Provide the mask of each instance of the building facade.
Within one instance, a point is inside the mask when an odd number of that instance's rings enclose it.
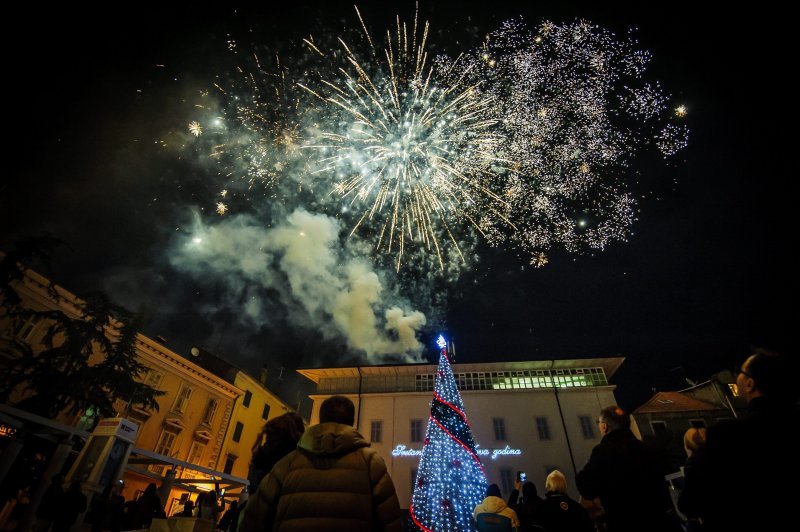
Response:
[[[632,413],[633,424],[643,440],[658,453],[661,462],[668,471],[677,471],[685,464],[686,458],[683,442],[684,435],[689,428],[705,428],[738,416],[745,408],[745,402],[736,395],[735,383],[730,383],[729,373],[723,371],[710,380],[681,391],[658,392]]]
[[[191,357],[182,357],[162,343],[137,333],[135,344],[137,360],[148,369],[141,377],[141,381],[165,393],[156,399],[160,409],[147,411],[122,401],[114,403],[117,416],[129,419],[138,426],[134,449],[124,479],[123,496],[128,500],[136,498],[150,482],[166,487],[161,494],[168,513],[195,490],[212,488],[215,480],[222,480],[228,451],[225,446],[235,404],[246,392],[235,385],[234,377],[213,372],[193,361]],[[82,301],[73,294],[58,286],[51,286],[48,280],[29,269],[21,281],[14,286],[25,307],[36,311],[57,310],[72,318],[79,318]],[[13,319],[0,312],[0,341],[24,341],[37,353],[50,324],[40,319]],[[60,415],[53,421],[90,432],[98,419],[90,408],[74,416]],[[104,355],[96,351],[88,356],[90,365],[101,361]],[[26,395],[21,388],[11,396],[9,402],[13,404]],[[176,478],[165,483],[165,476],[171,468]],[[243,460],[249,462],[249,453]]]
[[[719,404],[714,404],[706,402],[677,391],[675,392],[659,392],[632,413],[633,419],[637,426],[639,432],[643,438],[671,435],[680,440],[680,447],[682,450],[682,436],[690,427],[703,428],[734,417],[733,411]]]
[[[613,394],[615,387],[608,382],[625,358],[615,357],[594,359],[452,364],[453,372],[463,399],[465,410],[489,482],[499,484],[505,498],[511,493],[517,471],[523,471],[543,495],[546,475],[554,469],[560,469],[570,480],[570,493],[577,497],[573,478],[587,461],[592,449],[601,439],[595,423],[600,409],[616,402]],[[311,423],[319,423],[319,406],[328,397],[339,394],[349,397],[356,405],[356,428],[382,456],[393,479],[402,508],[409,506],[430,413],[430,406],[437,369],[437,365],[400,365],[297,370],[316,385],[316,393],[308,397],[313,401]]]
[[[276,395],[266,388],[266,370],[262,370],[261,378],[257,379],[242,371],[237,371],[234,385],[244,393],[236,403],[232,414],[229,428],[225,439],[218,469],[236,477],[247,478],[253,447],[265,423],[269,420],[284,414],[292,409]]]
[[[142,364],[148,367],[144,382],[166,393],[158,398],[159,411],[143,411],[122,403],[116,404],[118,413],[137,424],[139,428],[135,443],[136,447],[186,463],[221,472],[219,464],[224,456],[223,447],[235,402],[244,392],[233,384],[174,352],[154,340],[140,335],[137,339],[137,354]],[[169,466],[158,463],[142,468],[133,463],[125,476],[125,498],[133,498],[151,482],[160,483]],[[181,485],[193,480],[210,479],[211,475],[183,466],[175,466],[175,487],[163,501],[168,512],[189,494]]]

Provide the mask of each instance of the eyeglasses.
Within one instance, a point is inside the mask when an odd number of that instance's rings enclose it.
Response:
[[[596,423],[598,425],[602,423],[607,423],[603,420],[597,420]]]
[[[751,378],[752,378],[752,375],[751,374],[740,367],[736,368],[735,367],[734,374],[736,375],[740,374],[740,373],[745,375],[746,377]]]

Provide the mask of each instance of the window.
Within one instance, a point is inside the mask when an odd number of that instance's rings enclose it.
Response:
[[[161,435],[155,449],[155,453],[167,456],[171,456],[172,449],[177,438],[177,433],[164,430]],[[159,465],[154,465],[149,468],[153,472],[160,474],[163,472],[163,466]]]
[[[560,387],[578,387],[601,386],[608,384],[603,369],[598,367],[592,368],[578,368],[551,370],[524,370],[512,371],[459,373],[454,375],[459,390],[497,390],[530,389]],[[416,375],[415,391],[430,391],[433,387],[435,375]]]
[[[380,443],[382,435],[382,421],[378,420],[376,421],[371,421],[370,440],[373,443]]]
[[[252,399],[252,394],[253,393],[246,389],[245,394],[243,400],[243,406],[248,408],[250,404]]]
[[[411,441],[415,443],[422,441],[422,419],[411,419]]]
[[[690,422],[690,426],[694,428],[705,428],[707,427],[706,423],[704,419],[691,419]]]
[[[506,436],[504,418],[493,418],[493,423],[495,439],[497,441],[506,441]]]
[[[160,373],[154,370],[149,370],[145,378],[143,383],[148,386],[156,390],[159,389],[163,379],[163,374]]]
[[[224,473],[229,474],[231,474],[233,467],[235,462],[238,457],[232,454],[228,454],[226,457],[226,462],[224,468]]]
[[[594,422],[591,416],[579,416],[580,423],[582,432],[585,439],[592,439],[595,437],[594,426]]]
[[[655,435],[662,435],[667,433],[667,424],[663,421],[651,421],[651,427]]]
[[[501,468],[500,471],[501,482],[503,493],[506,496],[510,495],[514,487],[514,474],[512,470],[507,468]]]
[[[432,391],[434,384],[435,380],[433,375],[424,374],[420,374],[415,376],[415,391]]]
[[[212,398],[208,401],[203,419],[203,423],[210,425],[213,421],[214,416],[218,406],[218,401]]]
[[[268,420],[269,416],[270,409],[270,405],[269,404],[265,404],[262,413],[262,419],[267,420]]]
[[[236,424],[232,439],[233,439],[234,442],[239,442],[241,438],[242,432],[244,427],[243,423],[237,421]]]
[[[192,389],[184,384],[180,390],[173,407],[173,411],[181,413],[185,412],[192,394]]]
[[[550,440],[551,438],[548,422],[546,417],[537,417],[536,422],[539,440]]]
[[[28,316],[26,317],[17,317],[12,323],[8,330],[10,335],[22,341],[26,341],[30,340],[32,336],[37,324],[40,320],[40,318],[36,316]]]
[[[155,449],[155,453],[170,456],[171,451],[177,437],[177,433],[172,432],[164,430],[162,433],[158,443]]]
[[[205,448],[205,444],[201,442],[197,441],[193,441],[186,461],[193,464],[199,464],[202,456],[202,454]]]
[[[418,469],[413,467],[410,471],[410,484],[412,496],[416,486]]]

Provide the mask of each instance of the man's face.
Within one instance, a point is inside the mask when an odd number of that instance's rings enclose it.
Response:
[[[602,417],[600,417],[597,421],[598,430],[602,436],[606,435],[608,431],[608,426],[606,422],[604,421]]]
[[[754,397],[758,395],[755,385],[755,382],[749,372],[749,367],[751,362],[755,355],[752,355],[743,363],[737,375],[736,380],[737,387],[739,391],[740,396],[744,397],[749,402]]]

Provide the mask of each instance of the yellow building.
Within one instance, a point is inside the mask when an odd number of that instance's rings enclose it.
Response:
[[[141,335],[137,340],[137,350],[141,363],[150,369],[144,377],[144,382],[166,393],[158,398],[159,412],[145,412],[122,403],[117,405],[119,414],[140,425],[135,446],[183,462],[218,471],[222,450],[235,400],[244,393],[232,384],[171,351],[159,343]],[[166,473],[167,466],[153,464],[146,469],[137,469],[133,459],[125,477],[126,499],[132,498],[150,482]],[[176,465],[176,477],[178,486],[181,479],[206,478],[211,476]],[[175,507],[178,500],[188,492],[176,486],[164,502],[169,514]]]
[[[221,457],[220,468],[225,472],[237,477],[247,477],[253,447],[266,421],[279,416],[293,409],[266,388],[266,371],[262,370],[261,378],[257,380],[240,370],[236,374],[234,383],[237,388],[243,390],[244,394],[235,404],[228,432],[224,442]]]
[[[136,353],[140,363],[149,369],[142,377],[144,383],[167,393],[158,398],[159,410],[147,412],[122,401],[115,403],[118,416],[126,417],[138,426],[134,452],[124,479],[125,485],[123,496],[131,500],[151,482],[162,485],[162,477],[170,466],[175,468],[176,477],[175,486],[164,499],[167,512],[172,513],[182,497],[186,497],[188,483],[182,482],[193,478],[211,481],[204,484],[196,484],[200,489],[212,487],[215,472],[222,473],[222,467],[231,461],[233,471],[236,463],[232,456],[239,457],[239,467],[234,470],[242,477],[246,477],[247,464],[251,458],[247,444],[240,448],[228,429],[236,403],[242,425],[257,432],[255,420],[266,411],[264,405],[268,402],[276,415],[285,411],[283,403],[242,373],[243,388],[168,349],[161,343],[138,333],[136,340]],[[24,306],[36,310],[59,310],[74,318],[80,315],[81,299],[60,287],[54,287],[58,298],[52,298],[49,281],[28,269],[23,280],[15,286]],[[26,342],[36,351],[47,331],[48,325],[42,319],[10,320],[3,311],[0,315],[0,334],[5,340],[14,339]],[[91,427],[94,421],[91,411],[75,416],[58,416],[57,421],[65,425]],[[238,437],[254,441],[256,433],[245,432],[243,427]],[[238,398],[247,394],[250,398],[250,407],[244,407]],[[88,361],[100,360],[101,353],[92,353]],[[192,464],[211,471],[205,473],[191,469]],[[14,403],[23,396],[19,391],[9,402]],[[159,460],[152,455],[163,455],[170,460]],[[251,419],[250,415],[257,407],[259,411]]]

